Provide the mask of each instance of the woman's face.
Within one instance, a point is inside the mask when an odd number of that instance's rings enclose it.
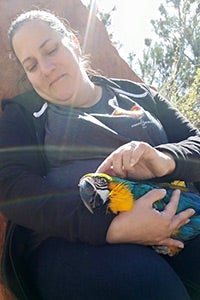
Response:
[[[68,105],[77,106],[81,103],[76,103],[78,100],[78,94],[85,76],[85,72],[79,63],[80,50],[79,45],[74,42],[69,40],[69,37],[63,37],[54,30],[49,27],[45,22],[33,20],[28,22],[17,31],[13,38],[13,48],[26,73],[29,80],[33,87],[40,96],[54,103]]]

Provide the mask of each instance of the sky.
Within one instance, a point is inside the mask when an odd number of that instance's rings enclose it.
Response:
[[[114,39],[120,42],[123,46],[119,51],[120,55],[126,60],[128,53],[132,52],[136,54],[137,57],[140,57],[144,48],[144,39],[148,37],[149,38],[154,38],[153,33],[153,28],[150,22],[151,19],[157,19],[160,15],[158,8],[161,3],[165,3],[167,2],[164,0],[104,0],[94,0],[98,6],[101,11],[108,12],[112,9],[115,4],[117,10],[113,13],[112,26],[112,31],[114,34]],[[92,0],[82,0],[83,3],[88,4]]]

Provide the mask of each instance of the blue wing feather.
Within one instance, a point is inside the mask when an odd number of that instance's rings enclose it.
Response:
[[[188,208],[193,208],[196,213],[190,218],[190,222],[181,227],[177,232],[173,234],[174,238],[184,241],[191,239],[200,234],[200,195],[194,193],[182,191],[180,196],[179,205],[178,203],[177,213],[178,213]],[[155,188],[161,188],[159,185],[148,183],[133,181],[126,180],[122,179],[116,179],[125,182],[129,187],[136,200],[145,194],[149,191]],[[171,197],[173,190],[172,188],[165,188],[167,192],[165,197],[160,200],[155,202],[153,206],[156,209],[160,211],[164,210],[165,207],[169,201]]]

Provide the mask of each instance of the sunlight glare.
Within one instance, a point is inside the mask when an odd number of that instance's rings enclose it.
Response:
[[[85,52],[88,36],[89,31],[91,31],[93,27],[92,20],[92,16],[93,14],[96,15],[97,9],[97,5],[96,0],[90,0],[91,7],[90,8],[87,24],[85,34],[83,43],[82,50]],[[87,1],[82,1],[85,2],[89,2]]]

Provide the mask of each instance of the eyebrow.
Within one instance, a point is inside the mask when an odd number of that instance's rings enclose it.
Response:
[[[50,38],[48,39],[43,42],[42,43],[39,47],[39,49],[42,49],[51,39]],[[24,64],[24,63],[31,59],[31,57],[30,57],[28,57],[26,58],[22,61],[23,66]]]

